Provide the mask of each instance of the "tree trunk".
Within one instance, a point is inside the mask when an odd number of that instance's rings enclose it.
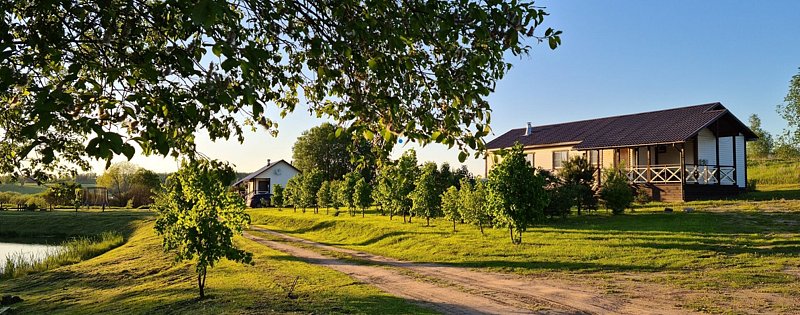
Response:
[[[404,210],[403,213],[403,223],[406,223],[406,214]]]
[[[204,290],[206,275],[206,268],[202,268],[198,273],[198,278],[199,298],[204,300],[205,296]]]
[[[509,226],[509,230],[510,236],[512,243],[512,244],[516,244],[515,241],[514,237],[513,228],[510,224]]]
[[[430,217],[426,217],[426,226],[430,226]]]
[[[453,232],[456,232],[456,220],[453,220]]]
[[[481,222],[479,221],[478,223],[481,234],[484,235],[484,232],[483,227]]]
[[[366,217],[365,216],[365,208],[362,207],[361,211],[362,215],[362,218]]]

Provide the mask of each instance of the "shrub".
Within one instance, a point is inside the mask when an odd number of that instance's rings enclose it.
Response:
[[[648,188],[644,186],[638,186],[636,189],[636,193],[634,201],[637,203],[642,204],[646,204],[653,201],[652,196],[647,192]]]
[[[606,172],[604,181],[601,189],[600,194],[606,206],[606,208],[611,209],[613,214],[622,214],[626,208],[629,208],[634,198],[633,193],[626,177],[618,167],[614,167]]]

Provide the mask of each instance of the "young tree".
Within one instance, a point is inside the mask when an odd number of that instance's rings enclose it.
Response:
[[[362,217],[366,216],[365,215],[365,209],[371,205],[372,201],[372,191],[371,187],[364,178],[359,178],[355,184],[354,189],[353,202],[355,206],[361,209]]]
[[[285,197],[285,201],[289,202],[292,206],[295,213],[297,208],[302,202],[302,173],[296,175],[289,179],[286,186],[284,190]]]
[[[348,211],[351,216],[355,216],[355,211],[354,213],[355,206],[353,197],[355,193],[355,186],[357,182],[360,178],[360,174],[354,171],[346,174],[340,184],[338,192],[338,198],[340,203],[344,206],[348,206]]]
[[[103,174],[97,178],[97,184],[107,188],[110,196],[111,205],[119,206],[125,206],[130,198],[130,193],[133,183],[134,175],[139,171],[140,167],[130,162],[119,162],[121,163],[116,163],[107,168]]]
[[[463,208],[462,204],[462,200],[458,190],[455,186],[450,186],[441,196],[441,208],[443,213],[445,217],[453,222],[453,232],[456,232],[456,227],[457,221],[462,220],[461,212],[463,212],[461,209]],[[470,191],[469,187],[462,187],[462,191]]]
[[[250,222],[250,218],[245,212],[244,200],[237,194],[229,190],[229,185],[235,180],[235,173],[229,165],[216,161],[183,161],[179,170],[168,177],[164,189],[157,194],[154,208],[159,214],[155,224],[155,230],[163,239],[163,243],[165,251],[174,251],[176,261],[192,260],[196,258],[197,283],[201,300],[205,295],[205,285],[207,270],[223,258],[237,262],[252,263],[252,254],[236,248],[233,243],[233,236],[241,234],[243,230]]]
[[[343,184],[342,180],[335,180],[330,182],[330,195],[331,199],[330,202],[330,206],[334,208],[336,216],[339,212],[339,208],[343,205],[339,196],[340,191]]]
[[[623,213],[625,209],[630,207],[634,198],[633,192],[628,182],[628,178],[623,173],[619,166],[606,170],[604,181],[600,191],[600,195],[604,202],[607,208],[611,209],[613,214],[619,214]]]
[[[278,4],[264,1],[191,0],[118,2],[72,1],[53,3],[45,1],[11,0],[4,3],[0,101],[8,105],[0,120],[2,142],[0,158],[0,173],[46,175],[44,170],[74,165],[87,169],[91,157],[110,161],[116,154],[132,158],[139,146],[145,154],[196,156],[196,135],[205,132],[210,139],[244,139],[246,124],[257,124],[275,136],[278,130],[270,113],[289,114],[303,101],[314,115],[329,119],[368,139],[380,134],[380,154],[387,157],[400,135],[416,143],[442,142],[459,148],[464,159],[468,148],[484,152],[490,108],[487,97],[510,68],[507,58],[530,53],[530,40],[547,41],[553,50],[561,43],[559,31],[541,29],[547,13],[532,1],[386,1],[341,3],[290,1]],[[244,111],[250,116],[246,123],[239,118]]]
[[[467,222],[478,226],[483,236],[483,227],[489,225],[490,217],[486,203],[486,191],[483,181],[477,181],[473,187],[470,187],[468,179],[462,179],[460,185],[459,196],[462,206],[460,210],[461,217]]]
[[[327,181],[323,181],[317,193],[317,202],[320,207],[324,207],[326,210],[326,214],[328,214],[328,209],[332,204],[333,196],[331,192],[331,182]]]
[[[785,132],[786,139],[785,143],[789,143],[795,146],[800,145],[800,72],[791,78],[787,94],[784,100],[785,104],[779,105],[777,111],[788,122],[788,128]]]
[[[314,213],[318,213],[319,206],[317,200],[317,194],[319,190],[323,180],[323,174],[315,169],[311,169],[303,174],[302,178],[301,197],[302,203],[304,206],[304,212],[305,210],[305,206],[314,206]]]
[[[538,174],[544,178],[545,182],[545,189],[548,193],[549,201],[548,205],[544,211],[545,216],[552,218],[558,216],[565,217],[570,213],[571,209],[575,203],[577,194],[576,190],[578,186],[574,185],[566,184],[562,178],[544,169],[537,169]]]
[[[750,129],[754,132],[758,139],[749,143],[746,147],[748,157],[759,158],[768,158],[773,151],[774,141],[772,135],[761,127],[761,120],[756,114],[752,114],[749,118]]]
[[[428,162],[423,165],[414,189],[411,194],[412,206],[411,212],[415,215],[425,217],[426,219],[426,226],[430,226],[430,218],[439,216],[441,211],[441,193],[439,192],[436,163]]]
[[[374,201],[378,204],[381,215],[385,215],[385,209],[389,208],[391,205],[392,190],[390,174],[391,172],[391,167],[384,166],[378,170],[376,178],[376,186],[372,191],[373,195],[372,197]],[[393,211],[389,211],[390,217],[390,221],[393,215]]]
[[[138,207],[151,204],[153,203],[153,198],[157,190],[161,188],[161,180],[158,174],[152,171],[140,167],[132,176],[130,180],[130,188],[128,194],[127,193],[129,200],[132,200],[133,207]]]
[[[467,183],[471,184],[469,185],[474,185],[475,181],[475,179],[473,175],[468,169],[466,165],[462,165],[453,173],[454,179],[453,178],[454,181],[460,190],[460,185],[464,182],[463,179],[467,179]]]
[[[274,185],[273,186],[273,192],[270,198],[272,205],[276,207],[280,210],[281,210],[284,204],[284,189],[280,184],[276,184]]]
[[[548,202],[548,197],[544,187],[545,183],[543,178],[525,161],[521,144],[517,144],[512,148],[502,153],[503,158],[489,173],[487,185],[487,202],[496,224],[504,227],[508,227],[512,243],[517,244],[522,243],[522,234],[529,224],[536,222],[543,217],[543,211]]]
[[[412,148],[403,154],[396,162],[390,172],[392,186],[391,195],[391,210],[403,215],[403,221],[406,222],[406,215],[409,215],[413,204],[410,196],[415,187],[419,171],[417,163],[416,153]],[[411,222],[411,217],[409,217],[407,222]]]
[[[562,196],[567,197],[572,197],[572,205],[568,205],[570,209],[573,204],[577,207],[578,215],[581,215],[581,210],[586,209],[597,209],[597,200],[595,196],[595,191],[591,188],[594,184],[594,179],[596,168],[588,162],[586,158],[582,156],[577,156],[563,163],[563,168],[559,171],[559,176],[562,180],[562,185],[567,187],[556,187],[556,191]]]

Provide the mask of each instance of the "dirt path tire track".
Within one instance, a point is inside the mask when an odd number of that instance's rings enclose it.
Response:
[[[525,314],[536,313],[559,314],[686,314],[687,310],[679,310],[667,305],[650,301],[628,300],[617,297],[603,296],[573,283],[547,279],[534,281],[513,275],[471,270],[467,268],[428,263],[413,263],[363,252],[326,245],[280,233],[260,227],[251,227],[252,230],[270,235],[290,243],[296,243],[324,250],[342,253],[373,264],[403,269],[454,286],[445,287],[396,273],[378,266],[363,265],[329,257],[312,250],[291,245],[287,243],[272,241],[246,233],[245,237],[310,262],[339,270],[359,280],[377,287],[388,293],[413,300],[431,307],[444,313],[457,314]],[[535,313],[532,309],[539,309]]]

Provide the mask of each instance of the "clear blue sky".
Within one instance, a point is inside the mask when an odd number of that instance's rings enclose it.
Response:
[[[780,132],[786,125],[774,110],[785,96],[791,76],[797,73],[800,66],[800,1],[536,1],[551,14],[546,20],[546,25],[563,31],[562,46],[555,51],[534,42],[531,56],[509,58],[514,67],[489,98],[493,108],[492,125],[495,134],[487,137],[488,141],[510,129],[523,127],[528,120],[536,125],[661,109],[720,101],[744,122],[753,112],[762,118],[765,129],[773,133]],[[234,163],[239,171],[252,171],[262,166],[267,160],[291,159],[291,146],[301,132],[322,122],[299,109],[280,123],[280,136],[274,139],[263,131],[248,134],[244,145],[234,141],[213,143],[200,136],[198,147],[207,155]],[[418,149],[419,160],[446,161],[457,167],[457,152],[436,145]],[[136,157],[132,162],[157,171],[173,171],[177,166],[171,159]],[[466,163],[475,174],[483,174],[483,160],[471,160]],[[100,174],[103,163],[95,163],[95,170]]]

